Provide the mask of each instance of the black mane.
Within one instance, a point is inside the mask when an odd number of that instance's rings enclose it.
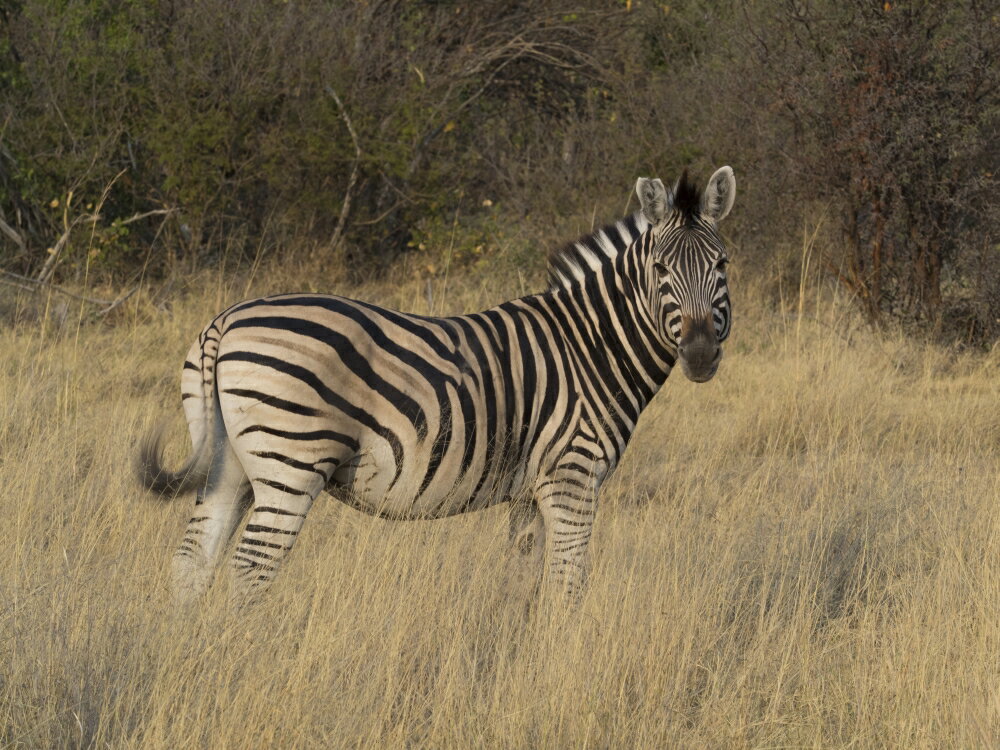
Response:
[[[611,262],[626,249],[634,237],[647,226],[647,221],[640,212],[624,218],[599,230],[551,251],[548,257],[548,278],[550,288],[568,288],[580,283],[587,272]],[[673,189],[671,202],[673,210],[680,214],[685,222],[693,221],[699,216],[701,209],[701,190],[690,179],[686,168]]]
[[[687,168],[685,169],[677,183],[673,192],[673,207],[682,216],[685,221],[691,221],[699,215],[701,207],[701,191],[695,184],[690,181]]]

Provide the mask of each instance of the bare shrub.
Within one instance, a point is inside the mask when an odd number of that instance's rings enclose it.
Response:
[[[747,38],[757,73],[747,78],[763,110],[759,121],[784,123],[770,149],[775,160],[801,172],[793,196],[800,200],[823,199],[840,208],[844,238],[842,254],[828,258],[830,269],[857,298],[871,322],[894,320],[926,330],[946,330],[969,340],[991,340],[1000,330],[1000,308],[993,279],[1000,270],[996,229],[1000,213],[997,200],[998,127],[1000,123],[1000,71],[993,60],[1000,45],[1000,25],[987,4],[974,0],[945,4],[922,1],[878,4],[860,1],[844,3],[785,3],[777,13],[748,12]]]

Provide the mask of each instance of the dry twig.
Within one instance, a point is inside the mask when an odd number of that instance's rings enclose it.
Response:
[[[95,316],[100,317],[106,315],[129,299],[139,288],[139,285],[113,300],[108,300],[96,298],[74,292],[54,284],[50,282],[17,274],[0,268],[0,282],[19,289],[33,293],[38,293],[43,290],[49,290],[87,303],[104,307],[104,309],[96,312]]]
[[[1,231],[18,246],[19,250],[23,253],[27,252],[26,246],[24,240],[18,232],[0,217],[0,231]]]
[[[353,142],[355,153],[355,159],[342,204],[338,221],[330,242],[331,249],[335,250],[340,243],[350,207],[352,195],[357,180],[362,153],[355,130],[348,114],[339,96],[332,86],[327,86],[326,90],[335,101]]]

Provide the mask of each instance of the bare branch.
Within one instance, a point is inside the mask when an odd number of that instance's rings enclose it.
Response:
[[[114,304],[115,300],[104,300],[90,297],[73,292],[46,281],[20,275],[0,268],[0,273],[8,279],[0,279],[12,286],[36,293],[44,289],[49,289],[63,295],[92,304],[107,306]]]
[[[73,196],[73,190],[69,190],[63,210],[63,223],[64,231],[51,251],[37,278],[38,282],[48,282],[54,271],[62,251],[68,242],[72,231],[79,223],[90,222],[93,226],[100,218],[100,212],[109,195],[112,188],[118,180],[128,170],[122,169],[107,184],[104,188],[93,213],[80,214],[71,221],[69,219],[69,210]]]
[[[87,214],[82,214],[74,218],[72,222],[68,222],[64,232],[57,241],[55,245],[50,251],[50,256],[46,261],[36,280],[43,283],[47,283],[51,277],[55,269],[58,260],[70,237],[72,230],[77,226],[82,223],[88,222],[92,224],[97,222],[100,218],[100,215],[96,213],[89,213]]]
[[[127,225],[152,216],[167,216],[175,213],[177,209],[173,208],[168,208],[166,209],[158,209],[136,214],[120,222],[121,225]]]
[[[22,253],[27,253],[25,242],[17,231],[1,218],[0,219],[0,230],[18,246]]]
[[[120,296],[104,309],[95,314],[96,317],[103,317],[118,307],[134,295],[135,293],[140,287],[136,286],[126,293]]]
[[[334,250],[339,246],[350,208],[352,194],[357,180],[362,153],[355,130],[346,109],[334,88],[328,85],[325,89],[335,101],[353,142],[355,153],[355,159],[345,192],[338,221],[330,242],[331,249]]]
[[[36,292],[38,288],[25,285],[9,279],[4,278],[0,278],[0,282],[13,287],[26,291],[32,292]]]

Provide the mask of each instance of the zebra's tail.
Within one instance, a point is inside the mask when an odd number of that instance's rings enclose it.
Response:
[[[190,492],[203,485],[207,479],[212,460],[211,440],[206,432],[182,467],[175,472],[168,471],[163,465],[163,450],[162,445],[165,428],[165,423],[160,423],[144,437],[140,443],[135,463],[135,470],[141,484],[146,488],[168,499],[178,495]]]
[[[194,447],[183,466],[174,473],[164,468],[162,444],[166,421],[161,421],[140,441],[133,465],[139,482],[146,488],[168,499],[204,487],[210,474],[219,437],[216,432],[220,426],[218,396],[215,381],[215,368],[221,334],[218,315],[202,332],[190,347],[181,372],[181,389],[189,429]]]

